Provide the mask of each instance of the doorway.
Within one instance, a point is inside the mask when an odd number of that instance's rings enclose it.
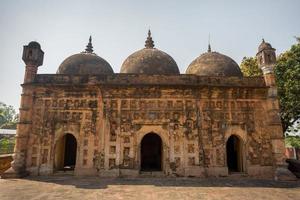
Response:
[[[141,171],[161,171],[162,169],[162,163],[161,165],[162,159],[162,141],[159,135],[158,135],[154,133],[148,133],[148,134],[144,136],[141,142]]]
[[[227,165],[229,173],[239,172],[243,172],[243,166],[242,147],[242,143],[240,139],[236,136],[235,135],[231,135],[228,139],[226,145],[227,161]]]
[[[55,149],[55,161],[54,166],[56,170],[65,170],[63,171],[70,170],[74,170],[76,164],[77,144],[76,138],[71,134],[67,134],[58,140]]]

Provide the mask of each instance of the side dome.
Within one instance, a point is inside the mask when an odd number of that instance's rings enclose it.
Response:
[[[147,74],[180,74],[179,68],[178,67],[175,61],[171,56],[164,52],[155,48],[154,47],[154,43],[152,39],[150,30],[149,29],[147,39],[145,43],[145,48],[138,51],[132,54],[123,62],[120,73],[124,73]]]
[[[233,76],[242,77],[243,75],[241,71],[239,66],[234,60],[227,56],[217,52],[211,52],[210,47],[209,45],[209,51],[201,55],[192,62],[188,67],[186,71],[186,74],[194,74],[202,76]]]
[[[84,52],[72,55],[65,59],[60,65],[57,71],[57,74],[84,75],[91,75],[108,74],[112,74],[114,73],[112,68],[108,62],[94,53],[93,52],[93,47],[91,42],[91,38],[90,36],[89,42]]]

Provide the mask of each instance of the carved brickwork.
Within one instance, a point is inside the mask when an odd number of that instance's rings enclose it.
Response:
[[[151,70],[146,73],[114,73],[109,64],[98,59],[99,65],[95,62],[90,38],[86,51],[70,57],[74,62],[63,62],[56,74],[38,74],[38,67],[42,65],[44,53],[39,43],[31,42],[25,46],[22,58],[26,65],[20,108],[20,120],[18,124],[13,166],[2,177],[21,177],[29,173],[33,175],[53,174],[58,170],[73,170],[76,175],[122,176],[137,175],[144,170],[161,170],[165,175],[184,176],[226,176],[232,171],[247,173],[251,176],[263,176],[283,172],[284,159],[284,143],[279,114],[279,106],[273,69],[276,63],[275,51],[270,44],[263,41],[257,54],[259,65],[263,72],[263,77],[243,77],[236,64],[229,58],[209,50],[206,55],[212,56],[207,66],[215,66],[213,59],[219,59],[224,63],[228,63],[225,71],[216,72],[215,76],[205,76],[192,73],[183,74],[175,73],[168,74],[148,73],[159,68],[159,62],[153,65],[142,59],[143,65],[149,64]],[[154,47],[149,33],[147,48]],[[269,54],[273,59],[267,59]],[[231,72],[237,70],[237,74]]]
[[[98,97],[97,92],[85,90],[83,91],[71,91],[73,92],[50,89],[52,90],[44,89],[40,89],[35,93],[35,97],[33,113],[33,122],[32,127],[33,133],[30,137],[32,157],[31,161],[29,160],[32,166],[36,166],[39,164],[53,164],[55,155],[54,156],[56,141],[61,138],[64,134],[78,132],[78,138],[83,142],[77,141],[77,143],[82,145],[82,165],[84,166],[88,164],[88,162],[93,162],[89,155],[93,155],[88,153],[91,145],[88,142],[90,138],[97,138],[99,134],[96,130],[97,125],[100,120],[98,104]],[[76,130],[70,129],[68,124],[76,124],[80,129]],[[58,132],[62,132],[62,135],[58,135]]]
[[[105,86],[82,87],[74,89],[37,87],[35,93],[32,127],[29,143],[29,157],[26,164],[34,171],[39,164],[55,170],[56,155],[58,151],[56,145],[67,132],[75,136],[77,143],[77,161],[76,165],[77,169],[94,170],[98,173],[115,173],[115,169],[126,170],[141,170],[141,141],[147,133],[156,133],[161,139],[161,169],[167,174],[176,174],[180,177],[199,170],[199,176],[204,173],[201,170],[219,167],[227,171],[227,160],[226,143],[229,136],[234,135],[239,136],[242,147],[242,162],[255,166],[272,166],[272,133],[268,130],[269,125],[276,126],[275,109],[269,111],[264,100],[267,94],[265,88],[235,87],[222,88],[216,87],[163,87],[157,86],[129,87]]]

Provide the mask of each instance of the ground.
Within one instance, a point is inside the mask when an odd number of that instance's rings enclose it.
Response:
[[[295,200],[300,199],[300,181],[288,182],[278,182],[270,180],[264,180],[244,178],[240,179],[236,178],[213,178],[209,179],[187,178],[139,178],[135,179],[131,178],[107,178],[60,176],[51,176],[49,177],[28,177],[24,179],[0,179],[0,199],[3,200],[40,200],[66,200],[70,199],[75,200],[117,200],[121,199],[156,200],[162,199],[167,200],[173,200],[177,199],[184,200],[196,199],[198,200],[207,199],[211,200],[218,199],[258,200],[262,199],[283,200],[288,199]]]

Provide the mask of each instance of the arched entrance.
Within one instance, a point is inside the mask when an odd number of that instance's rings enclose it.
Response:
[[[147,133],[143,138],[141,142],[141,171],[161,171],[162,169],[162,141],[159,135],[158,135],[154,133]]]
[[[76,163],[77,143],[76,138],[71,134],[66,134],[66,135],[59,139],[56,144],[55,149],[55,159],[54,166],[55,170],[74,170]]]
[[[226,144],[227,162],[228,171],[231,172],[243,172],[243,148],[242,141],[237,136],[233,135],[231,135],[228,139]]]

